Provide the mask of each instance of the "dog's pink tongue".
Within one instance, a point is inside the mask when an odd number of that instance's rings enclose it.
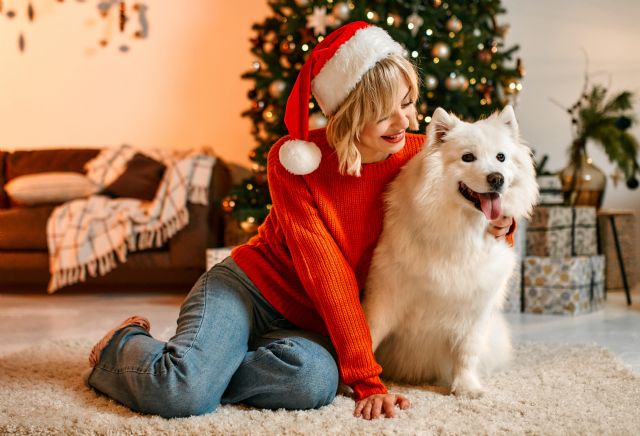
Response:
[[[495,193],[478,193],[479,198],[481,205],[481,209],[483,213],[484,213],[488,220],[492,220],[496,219],[502,215],[501,201],[499,194]]]

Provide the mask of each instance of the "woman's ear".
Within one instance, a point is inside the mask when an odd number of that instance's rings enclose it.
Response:
[[[433,113],[431,121],[428,126],[426,131],[427,139],[427,147],[441,143],[446,134],[460,121],[455,115],[447,113],[444,109],[438,106]]]

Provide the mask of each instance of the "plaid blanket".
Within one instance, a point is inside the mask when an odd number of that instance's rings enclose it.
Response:
[[[102,186],[107,186],[125,171],[128,162],[138,151],[165,163],[166,169],[153,201],[124,198],[113,199],[102,195],[94,195],[87,198],[70,201],[54,209],[47,222],[47,237],[49,252],[51,277],[48,288],[50,294],[62,287],[85,281],[87,274],[93,277],[106,274],[117,267],[117,259],[124,264],[128,252],[161,246],[189,222],[187,203],[207,204],[210,179],[215,160],[210,150],[171,152],[152,150],[139,151],[128,145],[113,149],[105,149],[86,165],[87,177]]]

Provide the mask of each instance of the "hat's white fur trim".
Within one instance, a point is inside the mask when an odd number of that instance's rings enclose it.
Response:
[[[289,140],[282,145],[279,151],[279,159],[281,164],[291,173],[295,175],[304,175],[309,174],[317,169],[320,163],[322,156],[321,151],[315,143],[301,140]]]
[[[401,45],[391,38],[387,32],[378,27],[370,26],[359,30],[348,40],[339,47],[334,55],[325,64],[312,82],[312,92],[325,115],[331,115],[355,87],[365,73],[370,69],[380,60],[391,54],[402,54],[404,51]]]

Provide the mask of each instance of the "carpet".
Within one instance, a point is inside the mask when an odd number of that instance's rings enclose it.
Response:
[[[224,406],[205,416],[167,420],[159,417],[137,414],[85,387],[80,376],[87,366],[86,359],[91,343],[83,341],[56,341],[46,343],[0,358],[0,434],[104,434],[167,435],[180,434],[419,434],[531,434],[557,435],[580,434],[637,434],[640,429],[640,376],[628,369],[610,352],[594,345],[582,346],[530,344],[517,345],[514,361],[510,368],[485,381],[487,392],[481,399],[469,400],[443,394],[441,389],[427,386],[390,386],[393,390],[403,393],[412,400],[412,409],[399,412],[397,418],[366,421],[352,417],[353,400],[341,395],[329,406],[314,411],[268,411],[239,406]]]

